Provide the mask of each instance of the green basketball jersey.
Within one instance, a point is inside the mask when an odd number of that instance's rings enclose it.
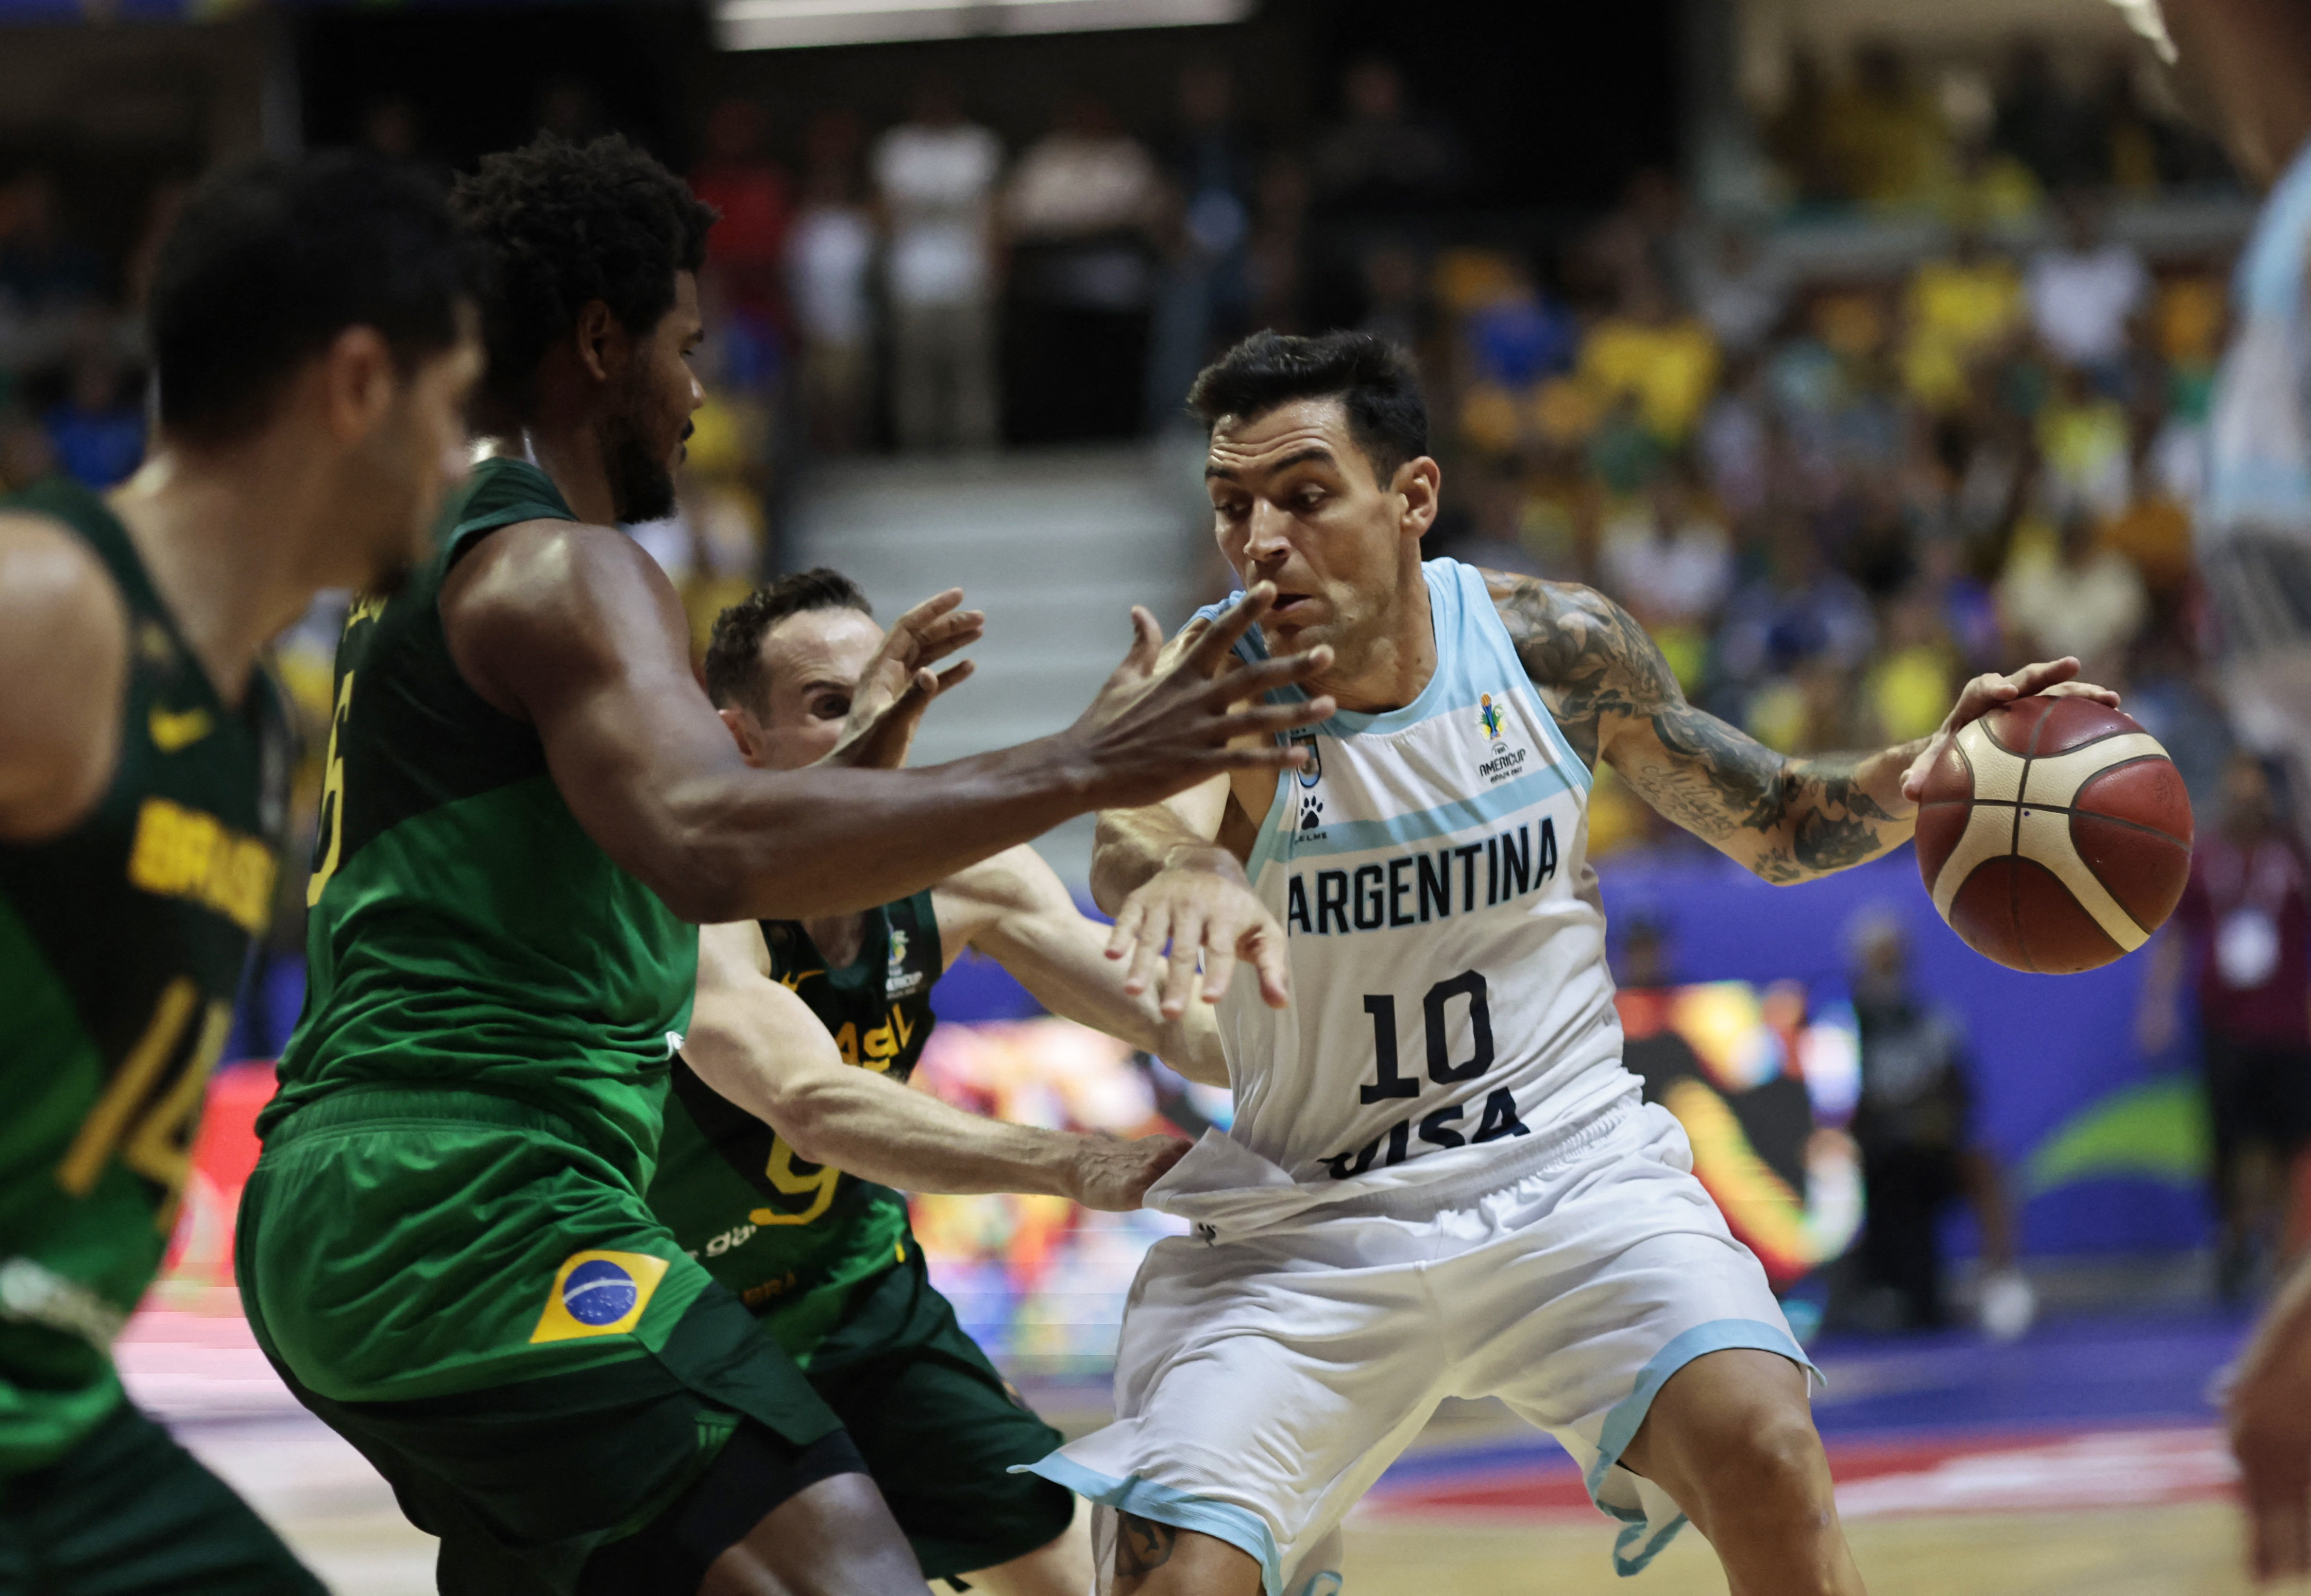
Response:
[[[668,1067],[693,996],[697,933],[610,858],[577,822],[554,783],[536,729],[493,708],[467,684],[450,655],[437,601],[448,569],[490,532],[523,521],[576,518],[547,475],[525,461],[484,462],[447,507],[440,551],[396,595],[354,606],[337,652],[333,722],[309,902],[310,984],[303,1014],[280,1063],[281,1091],[258,1121],[265,1134],[301,1106],[349,1086],[456,1087],[494,1093],[562,1117],[640,1193],[654,1159]]]
[[[224,1044],[250,945],[271,915],[286,794],[289,735],[279,695],[260,671],[237,709],[222,702],[153,586],[123,526],[93,492],[59,481],[4,502],[62,524],[86,542],[109,572],[128,612],[130,649],[117,768],[95,810],[65,834],[35,844],[0,843],[0,1070],[8,1107],[0,1117],[0,1476],[53,1462],[107,1418],[121,1397],[109,1345],[161,1263],[184,1184],[207,1074]]]
[[[789,1353],[803,1361],[840,1319],[851,1288],[903,1261],[910,1239],[905,1199],[893,1189],[800,1159],[763,1122],[723,1098],[677,1059],[658,1171],[649,1194],[650,1206],[686,1250],[749,1305]],[[845,1063],[906,1080],[920,1058],[935,1022],[929,997],[945,966],[929,892],[869,912],[857,962],[832,968],[798,922],[762,922],[774,977],[801,997],[833,1037]]]

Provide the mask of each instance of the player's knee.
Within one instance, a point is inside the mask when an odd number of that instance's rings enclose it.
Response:
[[[1747,1413],[1744,1421],[1719,1437],[1714,1474],[1719,1488],[1733,1490],[1754,1507],[1812,1514],[1826,1507],[1829,1481],[1819,1439],[1804,1408],[1771,1403]]]

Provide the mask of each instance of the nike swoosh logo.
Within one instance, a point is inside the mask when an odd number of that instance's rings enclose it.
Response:
[[[150,710],[148,727],[152,741],[162,754],[174,753],[204,739],[214,730],[214,720],[206,709],[198,707],[180,712],[171,712],[156,706]]]

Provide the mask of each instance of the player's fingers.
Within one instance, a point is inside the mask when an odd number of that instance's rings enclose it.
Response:
[[[1329,646],[1320,645],[1309,650],[1242,666],[1219,677],[1202,698],[1208,705],[1256,698],[1271,690],[1304,681],[1329,668],[1335,655]]]
[[[1327,697],[1294,704],[1250,706],[1211,720],[1206,733],[1210,741],[1223,746],[1207,750],[1211,753],[1258,751],[1280,756],[1288,750],[1285,746],[1269,742],[1251,742],[1251,738],[1269,739],[1278,733],[1317,724],[1330,717],[1335,707],[1333,700]],[[1299,762],[1278,758],[1273,760],[1274,768],[1296,767]],[[1225,745],[1243,740],[1247,743],[1243,749],[1230,750]]]
[[[1272,583],[1261,582],[1248,589],[1242,599],[1219,614],[1185,657],[1207,676],[1214,673],[1221,658],[1229,654],[1244,633],[1269,611],[1277,593]]]
[[[1128,898],[1115,917],[1105,949],[1106,957],[1112,959],[1121,959],[1132,950],[1138,940],[1139,929],[1147,915],[1144,898],[1135,893]]]
[[[1124,983],[1126,994],[1137,997],[1154,989],[1173,931],[1169,909],[1156,909],[1143,924]]]
[[[1204,939],[1201,996],[1204,1002],[1216,1003],[1224,997],[1236,967],[1238,947],[1245,933],[1230,919],[1216,919],[1208,924]]]
[[[2110,707],[2119,707],[2122,696],[2115,690],[2096,684],[2075,681],[2054,683],[2044,690],[2045,696],[2087,698]]]
[[[1208,922],[1200,912],[1190,908],[1173,922],[1171,951],[1159,1010],[1166,1019],[1175,1019],[1182,1014],[1195,985],[1199,956],[1202,950]]]
[[[1130,613],[1133,638],[1122,666],[1137,677],[1144,678],[1152,672],[1160,655],[1162,642],[1161,632],[1151,612],[1142,606],[1133,605]]]
[[[957,609],[964,600],[964,589],[954,587],[924,599],[901,614],[894,623],[893,631],[920,632],[938,618]]]
[[[1289,1005],[1288,943],[1271,919],[1261,925],[1254,934],[1251,948],[1251,958],[1260,981],[1262,999],[1270,1008],[1281,1010]]]
[[[911,656],[915,664],[933,664],[978,642],[985,636],[984,612],[968,610],[943,616],[929,628],[917,635]]]
[[[951,666],[944,672],[936,674],[932,696],[937,697],[953,689],[970,678],[975,672],[975,662],[966,660]]]
[[[2057,660],[2035,663],[2014,673],[2011,679],[2017,696],[2027,696],[2040,692],[2055,684],[2075,679],[2081,668],[2080,662],[2074,656],[2064,656]]]

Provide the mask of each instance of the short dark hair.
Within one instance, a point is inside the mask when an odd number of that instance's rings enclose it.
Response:
[[[371,326],[383,338],[404,373],[457,342],[461,305],[474,297],[475,256],[456,227],[440,188],[420,171],[369,154],[339,151],[295,159],[257,158],[220,169],[194,190],[160,250],[147,304],[162,432],[197,444],[228,443],[248,435],[269,421],[287,378],[351,326]]]
[[[1209,430],[1225,419],[1251,420],[1294,401],[1336,397],[1342,400],[1351,434],[1382,484],[1407,463],[1427,453],[1427,412],[1410,360],[1391,344],[1371,334],[1343,331],[1312,338],[1262,331],[1244,339],[1199,374],[1190,390],[1188,406]]]
[[[776,624],[798,613],[846,608],[872,616],[871,605],[859,587],[849,577],[829,568],[818,568],[781,577],[754,590],[746,599],[721,611],[713,624],[703,666],[707,693],[717,707],[761,703],[760,655],[763,640]]]
[[[518,418],[529,410],[538,365],[550,344],[571,332],[586,304],[600,299],[631,335],[647,337],[674,304],[676,274],[702,266],[707,234],[718,214],[657,160],[617,134],[580,144],[547,134],[519,149],[489,155],[453,189],[452,204],[459,220],[486,254],[489,269],[482,315],[489,362],[485,390],[493,403]]]

